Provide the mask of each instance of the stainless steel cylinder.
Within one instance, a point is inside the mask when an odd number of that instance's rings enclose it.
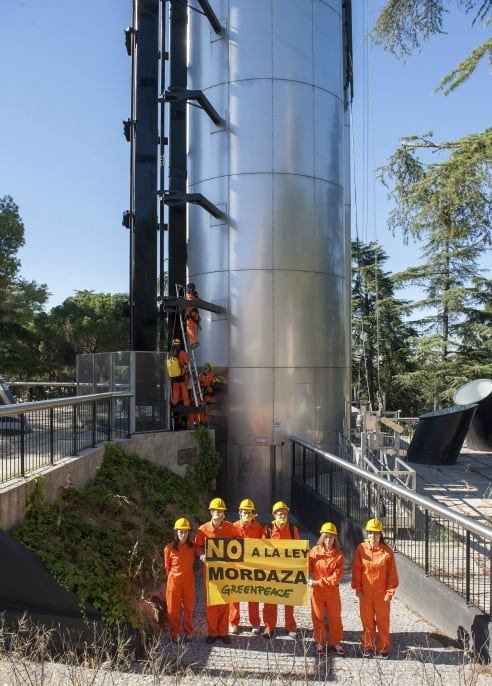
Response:
[[[217,442],[225,461],[226,482],[222,486],[229,508],[243,497],[252,497],[258,508],[268,508],[273,500],[290,498],[290,435],[296,435],[336,452],[350,386],[350,306],[350,257],[347,123],[344,104],[342,0],[211,0],[210,4],[225,30],[217,37],[202,14],[190,13],[189,88],[202,90],[226,123],[217,127],[200,108],[189,107],[188,192],[201,193],[226,212],[226,221],[216,220],[201,207],[189,206],[188,277],[197,284],[200,297],[227,306],[226,317],[202,313],[201,345],[196,356],[227,369],[226,436]]]

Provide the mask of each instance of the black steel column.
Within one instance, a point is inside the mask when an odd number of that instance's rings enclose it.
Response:
[[[186,138],[187,120],[186,101],[183,97],[169,102],[169,191],[171,195],[175,192],[182,200],[176,203],[170,203],[168,213],[168,243],[169,295],[175,296],[175,284],[184,285],[186,280],[187,248],[187,211],[185,199],[187,180]],[[187,86],[187,7],[183,0],[170,0],[170,76],[169,91],[185,91]],[[174,322],[169,322],[168,333],[172,336]]]
[[[155,351],[157,347],[157,208],[156,193],[157,189],[158,117],[158,54],[159,0],[133,0],[137,3],[136,76],[136,124],[135,147],[135,209],[131,250],[131,282],[130,286],[131,314],[131,350]]]

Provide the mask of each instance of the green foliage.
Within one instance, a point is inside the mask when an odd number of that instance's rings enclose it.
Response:
[[[481,59],[488,55],[489,57],[489,62],[492,62],[492,37],[481,45],[477,46],[466,59],[461,62],[448,74],[442,79],[440,85],[436,88],[436,92],[442,91],[443,95],[447,95],[469,78],[478,65]]]
[[[28,501],[27,517],[24,523],[11,532],[13,537],[33,551],[43,562],[60,585],[76,593],[80,600],[82,610],[88,602],[101,612],[104,620],[109,624],[125,622],[136,627],[137,619],[134,608],[135,599],[140,597],[143,589],[163,579],[162,551],[165,544],[173,538],[173,527],[176,517],[185,516],[195,522],[201,511],[199,501],[201,490],[197,490],[185,479],[164,468],[160,468],[136,455],[126,455],[119,446],[107,443],[103,463],[94,479],[81,491],[66,486],[53,506],[42,501],[42,480],[37,480]]]
[[[442,34],[446,16],[449,12],[448,6],[452,4],[451,0],[388,0],[381,12],[371,33],[372,42],[376,45],[381,45],[384,49],[398,57],[407,56],[416,50],[421,49],[423,43],[435,35]],[[457,5],[463,7],[467,13],[476,8],[472,22],[485,20],[490,12],[491,5],[490,0],[456,0]]]
[[[127,350],[129,346],[129,335],[130,327],[128,297],[124,294],[116,294],[94,293],[90,291],[79,291],[73,296],[68,298],[60,305],[47,312],[43,312],[35,319],[35,326],[41,341],[39,348],[40,358],[36,378],[62,381],[74,379],[76,358],[77,354]]]
[[[10,196],[0,197],[0,357],[2,374],[8,377],[18,377],[24,374],[30,375],[36,370],[38,337],[33,323],[36,315],[40,311],[48,296],[46,286],[26,281],[19,276],[20,264],[17,254],[24,244],[24,226],[20,217],[18,207]]]
[[[408,309],[420,315],[412,322],[419,332],[416,352],[420,367],[428,372],[424,379],[412,380],[412,384],[426,397],[426,404],[435,409],[448,402],[455,386],[452,376],[454,370],[458,378],[463,376],[464,369],[472,359],[476,377],[479,358],[486,364],[479,376],[484,376],[490,368],[490,360],[484,352],[491,348],[485,332],[480,333],[480,327],[490,319],[490,296],[492,282],[483,277],[477,263],[492,242],[492,211],[491,190],[492,128],[480,136],[469,136],[452,144],[440,144],[439,149],[448,148],[448,156],[441,162],[425,162],[421,157],[423,148],[435,148],[431,140],[420,138],[406,138],[403,146],[392,155],[387,166],[382,171],[383,181],[393,183],[389,197],[395,202],[388,220],[393,231],[400,231],[406,241],[409,237],[423,241],[422,263],[393,276],[394,282],[400,287],[417,286],[422,297]],[[473,343],[480,345],[480,351],[473,350]],[[489,308],[489,316],[483,308]]]
[[[203,490],[205,498],[214,489],[216,476],[222,464],[222,458],[216,449],[210,433],[206,427],[202,426],[197,426],[194,430],[194,435],[197,441],[199,449],[198,459],[191,462],[188,466],[186,472],[186,478],[196,491]]]
[[[352,242],[352,381],[356,389],[359,400],[374,409],[401,410],[404,415],[412,414],[415,408],[412,402],[412,393],[400,383],[395,382],[395,377],[413,369],[412,342],[416,334],[412,326],[404,321],[408,303],[395,298],[395,285],[389,274],[383,271],[383,267],[388,258],[383,249],[376,243],[364,244],[358,240]]]
[[[417,286],[422,296],[412,309],[420,311],[419,319],[413,322],[419,332],[415,348],[415,369],[394,376],[394,382],[409,389],[416,389],[427,411],[449,403],[456,388],[474,378],[489,377],[491,368],[490,313],[490,294],[492,282],[482,277],[477,267],[478,261],[492,243],[491,163],[492,157],[492,128],[470,134],[455,141],[435,142],[432,135],[402,137],[401,147],[391,156],[380,177],[390,188],[389,199],[394,201],[388,224],[393,232],[400,231],[405,242],[410,238],[424,242],[421,263],[393,276],[398,287]],[[407,57],[433,35],[443,33],[446,15],[453,3],[449,0],[387,0],[371,33],[373,42],[399,57]],[[472,75],[482,59],[492,60],[492,40],[489,38],[441,80],[436,90],[447,95]],[[456,0],[455,4],[471,15],[472,21],[490,23],[491,0]]]

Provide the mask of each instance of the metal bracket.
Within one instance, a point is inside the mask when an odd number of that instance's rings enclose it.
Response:
[[[206,96],[201,90],[189,90],[182,88],[175,88],[171,87],[162,94],[158,99],[167,102],[181,102],[185,101],[196,100],[198,104],[207,114],[214,124],[224,127],[226,121],[220,116]]]
[[[168,191],[158,191],[158,196],[164,199],[165,204],[169,206],[179,206],[179,205],[187,202],[191,204],[195,204],[200,206],[216,218],[221,220],[225,220],[225,214],[215,205],[202,194],[198,193],[194,193],[188,194],[181,191],[174,190],[174,191],[166,190]]]

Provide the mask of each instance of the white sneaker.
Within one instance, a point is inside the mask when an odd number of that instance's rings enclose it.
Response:
[[[229,630],[229,634],[238,634],[238,626],[234,626],[230,625]]]
[[[261,633],[261,629],[260,626],[252,626],[251,629],[251,633],[254,635],[258,635]]]
[[[345,651],[343,647],[339,644],[337,644],[334,649],[336,653],[336,654],[341,656],[345,655]]]
[[[317,644],[316,647],[316,653],[317,655],[321,655],[324,654],[324,649],[322,645],[321,644]]]

